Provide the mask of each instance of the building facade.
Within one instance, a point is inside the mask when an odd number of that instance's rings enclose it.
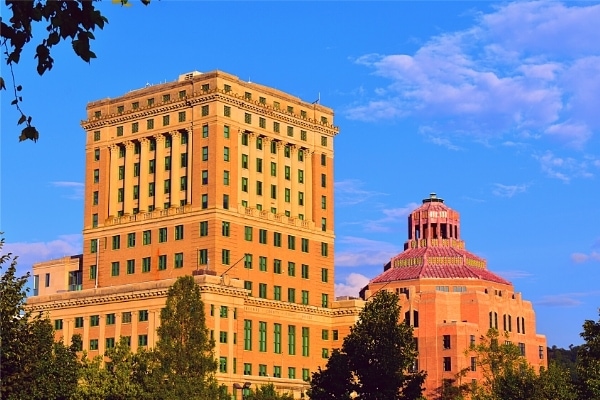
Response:
[[[55,325],[57,336],[68,340],[75,332],[83,336],[84,348],[92,355],[101,354],[123,336],[128,337],[134,351],[140,346],[153,346],[157,339],[155,333],[168,288],[178,276],[193,275],[201,287],[207,310],[207,323],[215,341],[219,370],[218,379],[227,384],[272,382],[299,395],[311,372],[325,364],[332,348],[339,347],[363,304],[360,300],[334,301],[333,253],[333,141],[339,130],[333,124],[333,110],[318,104],[307,103],[275,89],[243,81],[229,74],[218,72],[182,74],[177,81],[135,90],[117,98],[88,103],[86,120],[82,122],[86,137],[83,255],[34,265],[34,296],[27,301],[31,308],[48,312]]]
[[[491,327],[497,329],[501,335],[500,340],[510,341],[519,347],[521,353],[531,365],[538,369],[547,365],[545,336],[537,333],[535,315],[531,302],[524,300],[511,283],[488,270],[484,259],[466,250],[464,241],[460,237],[460,214],[446,205],[433,192],[422,204],[408,216],[408,239],[404,245],[404,251],[391,259],[384,267],[384,272],[372,280],[361,292],[361,298],[367,299],[380,290],[391,290],[399,294],[405,322],[414,328],[414,334],[419,354],[415,369],[426,371],[425,393],[428,398],[435,398],[445,380],[455,380],[459,371],[468,370],[462,383],[481,380],[482,374],[477,365],[476,355],[470,349],[471,345],[476,345]]]

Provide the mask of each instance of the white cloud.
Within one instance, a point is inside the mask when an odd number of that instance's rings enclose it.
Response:
[[[514,280],[515,279],[520,279],[527,278],[533,276],[530,272],[521,270],[508,270],[506,271],[495,271],[497,274],[510,281]]]
[[[82,235],[78,234],[70,234],[68,235],[60,235],[57,239],[46,242],[22,242],[6,243],[3,249],[3,253],[11,253],[15,256],[18,256],[18,268],[21,273],[29,272],[33,264],[39,262],[82,253]]]
[[[355,273],[350,273],[345,279],[343,283],[335,283],[335,296],[351,296],[358,297],[359,292],[362,288],[368,284],[369,278],[361,274]]]
[[[377,265],[382,266],[389,261],[391,257],[401,252],[401,249],[395,245],[387,242],[372,240],[358,237],[346,236],[336,240],[337,249],[335,256],[335,262],[336,266],[345,267],[355,267],[371,265]]]
[[[411,212],[418,207],[418,203],[410,203],[404,207],[395,208],[382,210],[383,217],[376,219],[359,222],[359,224],[363,226],[364,230],[370,232],[387,232],[391,230],[391,225],[397,225],[398,223],[402,223]]]
[[[504,185],[499,183],[495,183],[492,192],[495,196],[512,198],[515,194],[524,193],[527,189],[528,185],[524,184],[514,185]]]
[[[359,180],[351,179],[335,182],[334,185],[336,197],[336,202],[340,205],[355,205],[366,201],[377,196],[385,195],[385,193],[370,191],[362,189],[363,183]]]
[[[63,197],[74,200],[79,200],[83,199],[84,195],[84,184],[80,182],[64,181],[56,181],[51,183],[52,187],[62,188],[68,191]]]
[[[597,159],[594,157],[587,156],[580,160],[570,157],[556,157],[552,151],[547,151],[542,155],[537,154],[532,156],[539,162],[542,172],[543,172],[550,177],[561,180],[566,183],[570,183],[571,179],[578,177],[585,178],[591,178],[595,175],[589,170],[591,166],[595,166]]]
[[[371,68],[375,74],[388,79],[390,83],[384,88],[376,88],[365,103],[352,106],[345,112],[350,118],[370,120],[411,116],[425,124],[435,124],[440,132],[477,138],[522,137],[522,131],[532,139],[541,136],[581,149],[600,125],[600,114],[596,111],[600,98],[600,31],[596,28],[600,15],[600,4],[574,5],[540,1],[536,2],[515,2],[499,6],[492,12],[479,15],[472,27],[461,31],[444,33],[430,39],[413,54],[368,54],[356,59],[356,63]],[[441,145],[449,144],[440,136],[429,140]]]

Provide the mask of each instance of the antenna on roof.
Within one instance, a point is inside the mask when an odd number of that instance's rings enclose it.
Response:
[[[311,103],[314,104],[320,104],[320,92],[318,92],[318,99]]]

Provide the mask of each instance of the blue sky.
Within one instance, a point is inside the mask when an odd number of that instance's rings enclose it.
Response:
[[[488,260],[488,268],[513,282],[517,291],[533,302],[537,315],[538,331],[547,335],[549,344],[564,347],[582,342],[579,336],[584,319],[597,319],[600,305],[600,111],[600,29],[600,5],[595,2],[275,2],[178,2],[163,0],[145,7],[135,0],[127,9],[107,2],[99,5],[110,21],[92,46],[99,58],[87,64],[76,58],[67,42],[52,51],[57,64],[43,78],[36,75],[31,47],[14,72],[24,88],[25,112],[32,114],[42,137],[38,143],[18,143],[17,115],[4,94],[1,103],[1,227],[9,250],[19,255],[23,272],[34,262],[80,252],[83,205],[84,135],[80,125],[88,101],[117,96],[145,85],[175,80],[180,73],[220,69],[248,80],[284,90],[309,102],[318,99],[336,111],[335,123],[341,130],[335,141],[336,222],[336,293],[355,295],[360,287],[382,271],[382,265],[401,250],[406,237],[406,214],[433,190],[462,215],[462,236],[470,250]]]

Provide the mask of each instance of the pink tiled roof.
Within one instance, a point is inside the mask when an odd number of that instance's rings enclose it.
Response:
[[[464,265],[439,266],[427,265],[422,266],[400,267],[393,267],[384,272],[371,280],[371,283],[380,283],[392,281],[396,281],[433,278],[443,279],[445,278],[450,279],[454,278],[469,279],[479,279],[508,285],[512,284],[510,282],[493,273],[488,270]]]

